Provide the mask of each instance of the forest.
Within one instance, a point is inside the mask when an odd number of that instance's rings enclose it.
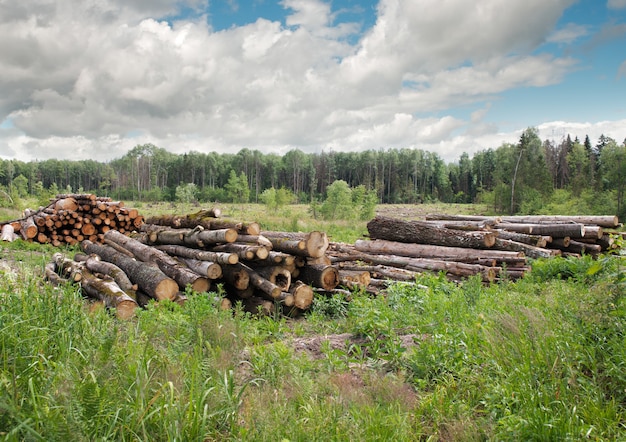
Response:
[[[344,181],[351,188],[360,187],[375,194],[378,204],[415,204],[429,202],[488,204],[496,214],[580,213],[614,213],[623,218],[626,214],[626,139],[621,143],[602,134],[594,145],[587,135],[583,141],[568,135],[559,142],[540,139],[537,128],[525,129],[517,143],[509,143],[479,151],[472,156],[464,152],[456,162],[446,163],[437,153],[408,148],[369,150],[354,152],[325,151],[310,154],[294,148],[283,156],[245,148],[234,154],[203,153],[195,151],[177,155],[152,144],[137,145],[122,157],[105,163],[92,160],[50,160],[26,162],[15,160],[0,160],[0,205],[10,205],[29,194],[45,198],[59,191],[78,191],[93,192],[120,200],[173,201],[180,197],[182,187],[198,202],[262,202],[263,192],[269,189],[287,189],[295,203],[307,204],[324,199],[327,187],[336,181]]]

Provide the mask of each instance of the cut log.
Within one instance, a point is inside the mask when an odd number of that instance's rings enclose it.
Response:
[[[534,258],[548,258],[560,255],[559,250],[553,249],[548,249],[537,247],[522,243],[498,238],[495,243],[494,248],[499,250],[523,252],[527,257]]]
[[[201,248],[210,245],[225,243],[231,243],[237,240],[238,233],[233,229],[205,230],[202,228],[197,228],[193,229],[181,229],[157,230],[150,233],[149,238],[150,242],[156,244],[184,245],[197,247]]]
[[[121,289],[112,278],[108,279],[102,279],[97,277],[92,273],[84,268],[82,278],[80,282],[82,289],[90,296],[96,299],[103,301],[106,307],[111,309],[115,309],[116,316],[121,319],[128,319],[134,316],[138,306],[137,302]]]
[[[224,244],[210,248],[213,252],[230,253],[236,254],[240,260],[253,260],[257,259],[262,260],[266,259],[269,255],[269,250],[263,246],[242,244],[238,243],[231,243],[227,244]]]
[[[263,298],[254,296],[253,297],[245,299],[242,302],[243,307],[245,312],[261,316],[272,316],[275,311],[275,307],[273,302]]]
[[[339,283],[339,272],[334,266],[314,265],[309,265],[302,268],[299,275],[300,280],[305,283],[328,291],[335,289]]]
[[[254,262],[249,265],[264,278],[279,287],[281,291],[285,292],[289,291],[291,283],[291,272],[287,269],[283,267],[277,266],[273,266],[253,267]]]
[[[73,260],[79,262],[84,262],[86,268],[92,272],[104,274],[113,278],[117,284],[124,292],[135,291],[137,290],[137,285],[132,283],[124,271],[115,264],[101,260],[97,254],[85,255],[81,253],[76,253]]]
[[[370,283],[371,279],[371,275],[369,271],[363,270],[345,270],[339,269],[339,285],[342,285],[351,289],[359,288],[363,289],[367,287]]]
[[[21,221],[21,225],[20,232],[22,236],[25,240],[30,240],[36,237],[39,231],[33,217],[29,216]]]
[[[11,223],[7,223],[2,226],[1,236],[1,240],[10,242],[14,241],[17,237],[15,233],[15,229]]]
[[[545,247],[548,242],[547,240],[548,236],[526,234],[504,230],[496,230],[499,239],[505,239],[523,243],[531,245],[537,247]],[[551,237],[549,237],[551,242]]]
[[[189,258],[181,258],[183,261],[190,269],[199,274],[206,277],[211,280],[216,280],[222,277],[223,274],[221,265],[214,262]]]
[[[301,281],[295,281],[289,289],[289,293],[293,296],[294,300],[293,306],[301,310],[305,310],[309,309],[312,304],[314,297],[314,292],[312,288],[308,285]]]
[[[572,238],[581,238],[585,236],[585,226],[581,224],[562,223],[558,224],[537,224],[515,223],[501,223],[496,225],[496,228],[521,233],[539,235],[548,235],[553,237],[563,237],[568,236]]]
[[[238,263],[230,266],[225,266],[222,268],[223,272],[223,276],[224,280],[237,290],[246,290],[250,283],[250,276],[248,272],[241,264],[242,263]]]
[[[281,287],[271,282],[262,276],[257,272],[243,263],[236,264],[247,272],[249,276],[250,282],[263,296],[270,300],[277,301],[281,299],[281,294],[282,292]]]
[[[90,254],[93,253],[99,255],[102,259],[112,263],[119,267],[128,275],[129,279],[151,297],[157,300],[162,300],[166,299],[173,300],[179,288],[177,282],[167,276],[158,268],[133,259],[117,251],[109,246],[96,244],[88,240],[84,240],[81,245],[83,251]]]
[[[181,290],[185,290],[186,286],[190,286],[193,290],[199,293],[208,291],[210,284],[207,278],[202,276],[188,268],[184,263],[175,259],[164,252],[149,246],[114,230],[111,230],[105,233],[105,238],[120,245],[133,253],[137,259],[149,263],[155,263],[162,272],[173,279],[177,282]]]
[[[441,214],[427,214],[425,217],[426,220],[438,220],[461,221],[469,221],[486,222],[492,225],[498,223],[502,221],[501,217],[497,217],[476,215],[463,215]]]
[[[364,252],[374,254],[394,255],[419,258],[427,258],[470,263],[474,263],[481,259],[493,259],[499,262],[505,262],[509,263],[526,261],[524,254],[520,251],[503,251],[491,249],[482,250],[457,247],[436,246],[427,244],[403,243],[394,241],[378,240],[369,241],[365,240],[357,240],[354,247],[356,251]]]
[[[456,247],[477,248],[489,248],[493,246],[496,238],[496,234],[492,232],[466,232],[448,229],[434,227],[426,222],[416,221],[406,221],[379,216],[367,223],[367,228],[371,239],[381,239],[409,243],[417,243]]]
[[[538,215],[536,216],[508,216],[502,217],[502,222],[515,223],[574,223],[596,225],[603,227],[613,228],[619,226],[619,221],[617,216],[610,215],[594,216],[580,216],[558,215],[554,215],[550,216],[546,215]]]
[[[262,231],[262,235],[270,239],[271,242],[273,237],[278,240],[283,239],[298,241],[304,241],[305,243],[306,257],[317,258],[324,256],[329,246],[329,240],[327,235],[325,232],[313,231],[306,233],[287,232],[267,231]],[[280,250],[276,247],[277,250]]]
[[[198,260],[211,262],[222,265],[231,265],[236,264],[239,260],[238,254],[233,253],[217,252],[202,250],[175,245],[158,245],[156,248],[165,252],[172,256],[178,256]]]
[[[78,208],[78,204],[75,198],[72,197],[69,197],[65,198],[57,199],[54,204],[54,210],[59,211],[63,210],[70,211],[76,211]]]

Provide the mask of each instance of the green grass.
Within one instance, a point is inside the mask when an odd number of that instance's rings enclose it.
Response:
[[[211,295],[193,294],[183,307],[169,302],[152,305],[127,322],[84,300],[73,285],[54,288],[42,280],[43,267],[56,248],[18,241],[0,245],[0,440],[54,440],[317,441],[626,440],[625,266],[622,258],[616,256],[593,260],[557,259],[533,262],[534,271],[521,281],[485,286],[476,277],[457,285],[438,275],[423,276],[414,284],[393,285],[386,296],[372,297],[356,292],[350,297],[318,298],[304,319],[254,318],[240,310],[221,312]],[[279,221],[233,212],[233,218],[261,220],[263,227]],[[316,221],[302,220],[305,231]],[[359,235],[357,226],[346,237]]]

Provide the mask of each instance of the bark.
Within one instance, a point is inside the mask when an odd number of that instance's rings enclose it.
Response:
[[[265,278],[251,268],[240,262],[239,266],[247,272],[249,276],[250,282],[264,297],[270,300],[280,300],[282,291],[280,287]]]
[[[242,303],[244,311],[255,315],[264,316],[270,316],[274,314],[275,308],[273,302],[257,296],[254,296],[250,298],[244,299]]]
[[[205,230],[201,228],[195,229],[167,229],[169,230],[156,229],[150,232],[148,238],[149,242],[154,244],[183,245],[197,247],[201,248],[206,246],[224,243],[231,243],[237,240],[238,233],[232,229],[210,230]]]
[[[103,259],[116,265],[122,269],[128,276],[130,280],[151,297],[157,300],[162,300],[166,299],[173,300],[178,292],[178,284],[172,279],[167,276],[158,268],[133,259],[117,251],[109,246],[96,244],[90,241],[86,240],[81,243],[82,250],[89,254],[93,253],[98,255]]]
[[[485,222],[491,225],[493,225],[502,221],[501,217],[484,216],[476,215],[463,215],[441,214],[427,214],[425,217],[426,220],[437,220],[460,221],[468,221]]]
[[[223,267],[223,276],[224,280],[237,290],[246,290],[250,283],[250,276],[246,269],[242,265],[242,263],[238,263],[231,266],[227,266]]]
[[[426,222],[414,221],[405,221],[391,218],[381,217],[377,217],[367,223],[367,228],[371,239],[381,239],[409,243],[417,243],[456,247],[477,248],[489,248],[493,246],[496,236],[494,232],[466,232],[434,227]]]
[[[528,234],[515,232],[504,230],[496,230],[499,239],[505,239],[523,243],[538,247],[545,247],[547,243],[547,236],[537,235]],[[551,242],[551,237],[549,237]]]

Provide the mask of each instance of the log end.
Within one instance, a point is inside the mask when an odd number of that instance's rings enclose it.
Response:
[[[174,300],[176,296],[179,289],[178,284],[173,279],[169,278],[165,278],[158,283],[154,291],[154,295],[157,300]]]
[[[123,320],[127,320],[135,316],[138,305],[135,301],[131,300],[121,301],[116,307],[115,310],[116,317]]]
[[[208,292],[210,287],[210,282],[208,278],[202,277],[198,277],[191,285],[191,287],[195,292],[200,293]]]

